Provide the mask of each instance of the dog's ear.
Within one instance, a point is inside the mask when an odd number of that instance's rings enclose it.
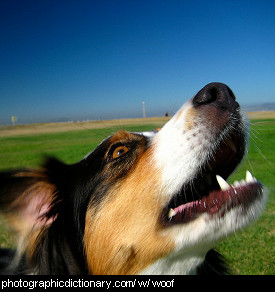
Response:
[[[0,173],[0,211],[6,220],[8,225],[13,229],[20,238],[31,237],[35,234],[38,235],[41,230],[48,227],[57,219],[62,198],[60,197],[58,187],[50,178],[50,165],[54,164],[54,160],[58,171],[61,171],[61,167],[62,163],[53,159],[47,162],[48,165],[38,170],[17,170]]]

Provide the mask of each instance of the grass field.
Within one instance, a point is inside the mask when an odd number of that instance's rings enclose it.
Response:
[[[242,231],[231,236],[218,245],[217,248],[225,257],[229,262],[234,274],[275,274],[275,243],[274,239],[275,233],[275,173],[274,169],[275,163],[275,120],[262,115],[260,119],[251,120],[251,136],[250,140],[249,153],[240,167],[231,177],[229,181],[239,180],[244,178],[246,169],[250,170],[253,175],[264,184],[269,191],[269,198],[264,213],[256,223]],[[51,125],[41,125],[19,126],[15,129],[9,128],[4,128],[0,129],[0,170],[15,168],[23,166],[28,167],[33,167],[38,166],[42,159],[44,154],[53,155],[68,163],[72,163],[81,159],[89,152],[96,147],[101,140],[112,133],[118,130],[125,129],[132,131],[141,131],[148,130],[161,126],[165,123],[166,119],[160,118],[158,119],[153,119],[105,122],[89,123],[77,123],[70,125],[71,128],[63,124]],[[0,226],[0,246],[4,247],[12,245],[12,240],[3,226]]]

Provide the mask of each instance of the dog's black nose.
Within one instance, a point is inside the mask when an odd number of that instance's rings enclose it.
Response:
[[[193,99],[193,102],[194,106],[199,106],[208,104],[212,104],[224,109],[236,109],[240,105],[235,101],[235,97],[231,89],[226,85],[222,83],[215,82],[211,83],[210,83],[200,90]]]

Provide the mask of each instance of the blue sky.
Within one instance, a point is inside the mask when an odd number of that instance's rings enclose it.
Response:
[[[64,119],[73,120],[142,117],[142,100],[146,103],[147,116],[163,115],[167,111],[171,114],[206,84],[213,81],[223,82],[229,85],[242,105],[248,105],[275,101],[275,1],[232,0],[228,1],[140,0],[33,0],[0,0],[0,124],[8,124],[11,120],[11,115],[16,115],[19,123],[54,121]]]

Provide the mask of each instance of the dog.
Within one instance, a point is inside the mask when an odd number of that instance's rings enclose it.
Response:
[[[68,165],[55,158],[47,158],[40,169],[23,169],[0,172],[0,210],[7,223],[17,236],[17,247],[15,251],[9,249],[1,250],[0,254],[2,258],[0,264],[3,273],[24,274],[50,274],[54,275],[69,274],[115,275],[192,274],[221,274],[228,273],[228,269],[222,257],[214,250],[215,244],[228,235],[244,227],[260,215],[264,205],[265,197],[262,184],[247,171],[245,180],[230,185],[225,181],[240,163],[246,153],[248,138],[248,123],[231,89],[224,84],[215,82],[207,85],[181,107],[178,111],[161,129],[137,133],[120,131],[102,141],[94,150],[77,163]]]

